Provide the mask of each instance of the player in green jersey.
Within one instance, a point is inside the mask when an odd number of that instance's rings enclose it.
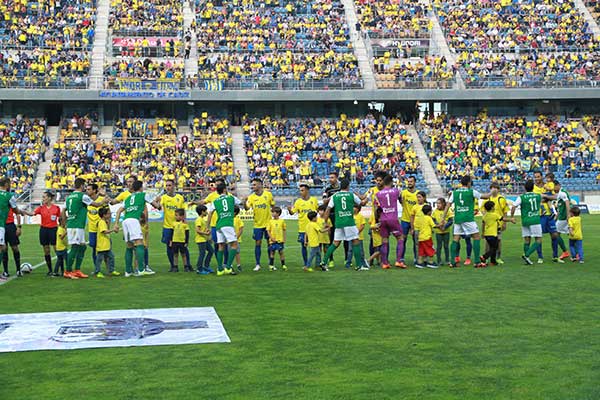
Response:
[[[145,268],[144,256],[145,250],[143,239],[143,234],[140,221],[143,215],[147,219],[148,215],[146,205],[146,203],[151,203],[153,200],[142,191],[143,185],[141,181],[137,180],[131,186],[132,192],[124,201],[122,206],[117,212],[115,222],[115,228],[118,232],[118,226],[121,214],[124,212],[124,219],[122,223],[124,237],[127,245],[125,256],[125,260],[126,268],[125,277],[134,276],[152,275],[155,272],[146,271]],[[134,252],[137,260],[138,271],[133,272],[133,264]]]
[[[238,251],[238,244],[237,237],[234,226],[234,209],[236,205],[239,206],[243,203],[238,198],[227,193],[227,187],[224,182],[220,182],[216,188],[218,196],[216,199],[207,205],[209,212],[207,217],[207,221],[211,221],[213,214],[217,214],[216,225],[216,236],[217,246],[216,256],[218,269],[217,276],[221,276],[227,274],[234,275],[236,274],[232,267],[233,262]],[[228,254],[225,266],[223,263],[223,259],[226,246],[228,247]]]
[[[69,279],[87,278],[88,276],[81,271],[81,267],[86,249],[85,227],[87,220],[88,206],[97,207],[102,207],[108,202],[108,198],[98,202],[94,201],[91,197],[84,193],[86,189],[86,181],[82,178],[77,178],[74,182],[74,191],[65,198],[65,208],[62,213],[67,222],[67,238],[68,244],[72,246],[67,255],[67,259],[66,270],[63,276]],[[75,264],[75,271],[73,271],[73,264]]]
[[[362,201],[357,195],[350,192],[349,189],[350,183],[348,179],[342,179],[340,183],[340,191],[333,193],[329,199],[326,212],[323,219],[328,220],[330,213],[333,211],[335,218],[335,227],[333,243],[329,247],[323,261],[320,266],[323,271],[328,271],[326,264],[332,257],[334,252],[338,248],[342,241],[348,241],[352,243],[352,252],[354,256],[356,264],[356,270],[365,271],[370,269],[366,264],[360,247],[361,243],[359,240],[359,232],[354,220],[354,205],[362,205]]]
[[[525,188],[526,192],[518,197],[513,204],[510,217],[514,220],[514,213],[519,206],[521,210],[522,236],[524,239],[524,254],[521,256],[527,265],[534,265],[529,256],[535,252],[542,242],[542,238],[541,209],[543,200],[553,200],[557,197],[538,193],[534,193],[534,181],[530,179],[525,182]],[[535,243],[531,246],[531,238],[534,238]]]
[[[480,235],[477,223],[475,221],[475,202],[481,199],[489,199],[490,193],[483,194],[476,190],[472,189],[472,180],[470,176],[466,175],[461,178],[461,187],[453,191],[451,196],[446,206],[443,216],[442,226],[446,224],[448,211],[453,203],[455,207],[454,214],[453,241],[451,247],[451,257],[452,263],[451,267],[457,267],[456,258],[458,251],[459,242],[463,234],[473,239],[474,259],[480,261]],[[475,265],[476,268],[486,267],[486,263],[478,262]]]
[[[569,228],[568,223],[569,211],[571,208],[571,200],[570,195],[566,190],[562,189],[560,182],[554,180],[554,192],[557,198],[557,212],[558,210],[556,226],[558,236],[557,241],[563,253],[558,257],[553,258],[554,262],[564,263],[564,259],[570,257],[563,239],[560,235],[563,234],[569,235]]]

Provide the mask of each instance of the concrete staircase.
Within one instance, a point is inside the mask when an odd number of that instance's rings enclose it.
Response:
[[[101,126],[100,129],[100,133],[97,139],[101,141],[108,142],[112,141],[113,135],[113,128],[112,124],[107,126]]]
[[[247,197],[250,193],[250,186],[248,170],[248,165],[243,133],[241,126],[231,126],[232,140],[233,138],[232,149],[234,166],[235,170],[239,170],[241,175],[241,180],[237,183],[236,188],[238,197],[243,198]]]
[[[97,5],[97,17],[96,22],[94,44],[93,44],[90,73],[90,89],[98,90],[103,88],[103,72],[104,66],[108,32],[108,21],[110,5],[110,0],[98,0]]]
[[[191,49],[189,58],[185,60],[185,76],[188,77],[197,75],[198,71],[197,52],[197,37],[196,32],[192,29]],[[195,19],[195,13],[192,2],[184,1],[183,11],[184,27],[184,34],[188,29],[191,30],[191,26]]]
[[[600,36],[600,28],[598,24],[592,15],[590,11],[586,6],[583,0],[574,0],[575,5],[588,23],[593,33],[594,37],[599,38]]]
[[[440,24],[436,14],[432,11],[430,15],[430,18],[432,22],[432,27],[430,47],[430,52],[433,54],[444,56],[449,66],[456,65],[456,58],[455,54],[451,52],[447,43]],[[460,73],[456,73],[456,83],[457,89],[465,90],[465,85]],[[434,7],[430,1],[430,7]]]
[[[371,56],[367,50],[367,46],[364,39],[356,29],[356,24],[358,20],[355,9],[353,0],[341,0],[345,10],[347,23],[350,33],[351,40],[354,48],[354,52],[358,61],[358,65],[364,84],[364,89],[371,90],[376,88],[375,78],[373,72]]]
[[[584,127],[582,122],[580,121],[579,125],[578,126],[578,130],[583,136],[586,140],[594,140],[589,133],[585,127]],[[596,145],[595,148],[595,158],[599,160],[600,160],[600,146]]]
[[[40,204],[42,199],[43,192],[46,190],[45,185],[45,175],[50,169],[54,145],[58,140],[60,130],[58,126],[47,127],[47,135],[50,141],[50,145],[46,149],[45,157],[46,161],[39,163],[33,187],[33,192],[31,198],[31,202],[35,204]]]
[[[428,198],[433,198],[446,197],[433,167],[425,149],[415,128],[414,125],[409,125],[407,130],[413,139],[413,146],[418,157],[425,180],[427,182],[428,192]]]

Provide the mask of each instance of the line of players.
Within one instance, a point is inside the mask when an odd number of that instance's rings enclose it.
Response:
[[[506,222],[514,222],[513,216],[516,207],[521,207],[524,239],[524,259],[529,265],[531,253],[538,251],[538,262],[543,262],[541,251],[541,233],[550,233],[552,240],[553,261],[561,262],[570,255],[560,234],[571,234],[571,257],[583,262],[581,226],[577,207],[572,207],[574,226],[569,226],[570,196],[549,173],[544,184],[541,173],[535,172],[531,190],[526,182],[526,193],[518,198],[509,217],[506,199],[498,192],[498,185],[492,185],[490,193],[482,194],[470,188],[470,177],[463,178],[462,187],[453,192],[448,202],[439,198],[434,211],[426,201],[425,193],[416,190],[414,177],[407,177],[404,191],[394,188],[392,177],[383,171],[376,174],[374,187],[362,196],[350,192],[348,180],[339,180],[337,174],[332,173],[321,204],[309,194],[309,186],[300,185],[300,198],[288,209],[291,214],[298,213],[300,242],[305,270],[312,271],[313,262],[323,271],[333,266],[333,253],[344,242],[347,268],[354,257],[356,270],[367,270],[369,266],[362,244],[366,224],[360,213],[360,207],[370,201],[374,211],[371,221],[370,261],[380,260],[383,269],[391,268],[388,258],[390,235],[397,240],[395,267],[405,268],[406,240],[412,236],[415,266],[437,268],[443,249],[450,266],[458,266],[460,238],[464,238],[475,255],[475,267],[483,267],[488,258],[493,264],[501,263],[501,234],[506,228]],[[17,209],[7,178],[0,180],[0,221],[5,221],[5,227],[0,227],[0,246],[4,268],[3,278],[8,278],[8,254],[5,243],[12,247],[18,276],[22,275],[20,271],[19,235],[20,223],[15,226],[13,219],[22,215],[41,215],[40,243],[43,247],[49,276],[62,275],[70,279],[87,278],[81,269],[87,244],[85,237],[86,219],[96,276],[103,277],[100,267],[106,261],[110,275],[121,275],[114,268],[114,259],[109,234],[118,232],[120,215],[125,214],[122,227],[127,246],[125,257],[126,276],[154,274],[148,265],[148,231],[146,202],[164,211],[162,242],[166,244],[166,251],[172,272],[178,272],[177,259],[181,254],[185,271],[193,271],[188,250],[189,228],[185,220],[185,199],[176,192],[173,180],[166,181],[164,194],[155,199],[142,192],[142,183],[132,176],[127,179],[127,189],[113,199],[100,194],[96,184],[85,185],[85,180],[77,179],[73,193],[67,196],[63,212],[54,204],[52,192],[45,192],[42,205],[32,212]],[[217,261],[217,274],[234,274],[233,261],[237,257],[239,271],[239,247],[240,227],[235,215],[240,206],[254,210],[255,272],[261,269],[262,240],[269,241],[269,270],[275,270],[274,255],[279,251],[282,269],[286,269],[284,258],[285,222],[279,218],[282,210],[276,206],[272,195],[257,179],[252,181],[252,193],[244,202],[227,193],[225,181],[217,181],[216,190],[197,203],[196,240],[200,254],[195,270],[202,274],[213,273],[210,264],[213,252]],[[479,199],[486,199],[483,227],[488,251],[480,257],[480,237],[477,225],[474,221]],[[111,214],[106,205],[122,203],[115,223],[111,228]],[[50,251],[51,246],[56,246],[57,262],[53,272]],[[454,224],[454,235],[448,260],[449,227]],[[437,264],[431,258],[435,253],[432,239],[435,232],[437,246]],[[550,204],[557,199],[558,212],[554,212]],[[402,204],[402,215],[398,222],[398,204]],[[218,245],[213,251],[211,241]]]

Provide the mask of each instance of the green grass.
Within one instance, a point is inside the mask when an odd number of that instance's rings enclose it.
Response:
[[[544,246],[546,265],[523,266],[519,257],[522,249],[519,226],[510,226],[504,245],[505,266],[476,270],[472,268],[429,270],[384,271],[379,269],[364,273],[337,269],[330,273],[302,273],[295,232],[289,232],[287,256],[290,272],[249,272],[254,263],[249,223],[242,247],[245,272],[235,277],[200,277],[195,274],[168,274],[158,223],[151,226],[151,264],[159,273],[154,277],[75,280],[45,278],[44,265],[25,278],[0,286],[0,313],[6,313],[214,306],[231,338],[231,344],[217,344],[5,353],[0,355],[0,399],[193,399],[268,399],[600,399],[600,335],[597,300],[600,289],[600,273],[596,262],[600,253],[594,242],[600,233],[600,217],[584,217],[586,264],[555,265],[549,262],[550,244],[546,237]],[[36,228],[26,228],[23,237],[23,261],[42,262]],[[115,236],[115,252],[122,271],[123,243]],[[90,272],[89,252],[84,270]]]

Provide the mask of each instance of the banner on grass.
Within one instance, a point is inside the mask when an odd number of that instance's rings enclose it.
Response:
[[[213,343],[226,343],[230,340],[214,308],[205,306],[204,308],[183,308],[73,312],[40,313],[32,314],[10,314],[0,315],[0,352],[10,352],[40,350],[62,350],[88,348],[121,347]]]

